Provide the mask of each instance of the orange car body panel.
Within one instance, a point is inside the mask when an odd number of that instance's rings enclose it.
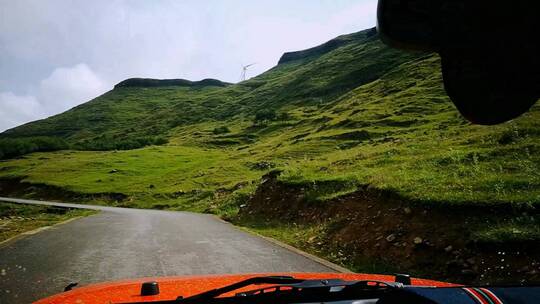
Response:
[[[266,273],[262,274],[220,275],[146,278],[95,284],[84,287],[76,288],[70,291],[61,293],[48,298],[37,301],[36,304],[92,304],[137,302],[141,302],[163,300],[172,300],[181,295],[185,297],[209,290],[225,286],[239,281],[258,276],[281,275],[289,275],[296,278],[307,279],[313,279],[334,278],[346,280],[367,280],[394,281],[394,277],[386,275],[353,274],[335,273],[289,273],[285,274],[281,273]],[[140,296],[140,292],[141,284],[148,281],[155,281],[159,283],[160,294],[155,296]],[[457,286],[453,284],[429,280],[417,279],[412,279],[412,285],[445,287],[446,286]],[[262,287],[260,286],[255,287],[251,286],[243,290],[251,290]]]

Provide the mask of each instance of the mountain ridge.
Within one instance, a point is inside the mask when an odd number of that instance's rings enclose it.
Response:
[[[115,85],[114,88],[129,87],[147,87],[145,88],[154,87],[172,87],[176,86],[185,87],[200,87],[209,86],[224,87],[232,84],[215,79],[208,78],[198,81],[192,81],[184,79],[164,79],[142,78],[129,78],[122,81]]]
[[[288,52],[284,53],[280,58],[277,65],[293,61],[304,59],[314,55],[319,55],[330,52],[335,49],[353,41],[359,41],[367,39],[376,36],[377,32],[376,28],[371,28],[366,30],[354,33],[342,35],[328,41],[327,42],[317,46],[303,50]]]

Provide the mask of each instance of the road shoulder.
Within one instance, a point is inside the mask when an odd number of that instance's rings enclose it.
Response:
[[[47,206],[42,206],[19,204],[15,204],[3,201],[0,201],[0,247],[4,246],[26,236],[35,234],[59,225],[68,223],[77,219],[97,213],[96,211],[88,210],[84,210]]]
[[[354,273],[354,272],[346,268],[314,255],[301,250],[295,247],[280,241],[274,238],[265,236],[247,227],[242,226],[238,226],[224,220],[217,216],[214,217],[221,221],[230,225],[234,228],[244,232],[248,233],[264,240],[268,242],[302,256],[308,259],[320,264],[337,272],[342,273]]]

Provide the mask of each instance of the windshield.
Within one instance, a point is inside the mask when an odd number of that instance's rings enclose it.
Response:
[[[466,54],[455,41],[501,30],[501,25],[486,25],[469,35],[452,19],[461,14],[431,17],[441,31],[453,29],[451,42],[414,51],[398,49],[393,34],[423,37],[409,18],[382,9],[405,8],[391,4],[379,7],[379,23],[405,22],[396,28],[377,26],[377,0],[297,1],[67,1],[0,0],[0,295],[0,303],[29,303],[57,295],[56,303],[88,302],[113,303],[145,302],[141,284],[156,281],[160,291],[148,300],[173,300],[180,296],[187,297],[257,276],[290,276],[300,279],[330,279],[384,281],[409,280],[411,285],[443,286],[447,283],[488,286],[504,284],[527,285],[540,283],[540,219],[537,206],[540,201],[540,111],[527,94],[526,105],[508,113],[500,104],[512,105],[520,84],[537,83],[527,74],[512,73],[513,59],[532,70],[538,62],[536,49],[508,34],[485,48],[486,62],[476,62],[484,53]],[[457,46],[450,56],[441,48]],[[488,101],[471,108],[467,102]],[[499,117],[490,117],[490,108],[496,109]],[[532,66],[524,60],[534,53]],[[484,66],[482,75],[473,71]]]

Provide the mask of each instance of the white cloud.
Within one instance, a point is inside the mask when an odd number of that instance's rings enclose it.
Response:
[[[329,24],[332,24],[334,29],[338,29],[350,31],[356,31],[360,28],[366,28],[375,26],[376,22],[377,1],[364,1],[352,6],[348,7],[332,16],[328,21]]]
[[[0,131],[1,131],[20,124],[32,121],[43,115],[41,106],[34,96],[20,96],[16,95],[11,92],[0,92],[0,117],[2,118],[0,121]]]
[[[51,115],[64,111],[98,96],[107,91],[108,88],[102,80],[85,64],[78,64],[72,67],[62,68],[58,68],[53,71],[50,76],[40,82],[38,100],[42,107],[46,109],[47,113]]]
[[[88,65],[82,63],[71,67],[63,67],[55,69],[48,77],[40,81],[39,85],[33,90],[33,94],[23,95],[17,95],[12,92],[0,92],[0,131],[28,122],[38,119],[44,118],[67,110],[75,106],[98,96],[106,92],[109,88],[104,82]]]

